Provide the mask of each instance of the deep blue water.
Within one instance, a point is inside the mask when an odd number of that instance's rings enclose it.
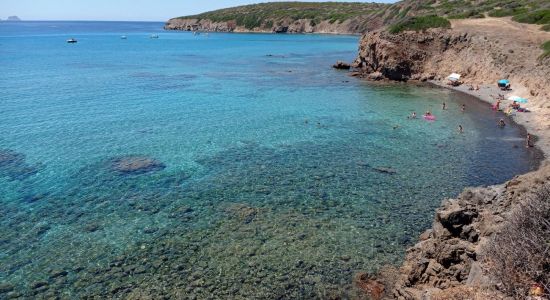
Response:
[[[338,59],[353,61],[359,37],[353,36],[245,34],[201,34],[162,31],[162,23],[118,22],[2,22],[0,32],[0,284],[11,287],[11,292],[29,297],[66,296],[74,299],[82,296],[156,298],[162,295],[183,298],[304,298],[351,297],[353,273],[375,270],[384,264],[400,262],[406,248],[430,225],[434,210],[443,198],[456,196],[465,186],[497,184],[536,167],[541,153],[522,147],[523,129],[510,122],[504,130],[495,126],[500,116],[472,98],[446,90],[403,84],[370,84],[329,68]],[[412,110],[420,114],[429,109],[438,117],[436,122],[406,119]],[[147,163],[148,168],[132,169],[136,162]],[[64,42],[71,36],[79,40],[75,45]],[[460,123],[466,129],[462,135],[456,131]],[[440,103],[447,102],[449,109],[442,112]],[[467,105],[465,114],[458,108]]]

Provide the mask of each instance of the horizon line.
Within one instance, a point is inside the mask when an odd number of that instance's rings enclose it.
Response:
[[[3,19],[1,19],[0,22],[4,23],[10,23],[31,22],[166,22],[165,20],[159,21],[161,20],[142,20],[144,21],[138,20],[89,20],[85,19],[77,20],[66,20],[62,19],[62,20],[57,19],[27,20],[19,20],[15,21]]]

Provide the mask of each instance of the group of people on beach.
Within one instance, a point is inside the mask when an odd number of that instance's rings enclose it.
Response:
[[[528,133],[526,137],[526,147],[533,147],[533,140],[532,136]],[[499,94],[499,98],[497,98],[497,101],[493,107],[494,109],[495,107],[498,112],[500,107],[501,102],[504,98],[504,96]],[[506,123],[502,117],[497,123],[497,127],[504,128],[506,125]],[[417,115],[414,110],[408,117],[407,115],[407,119],[416,119]],[[424,115],[426,119],[434,115],[430,111],[426,111]],[[464,128],[461,123],[458,126],[458,133],[464,133]],[[515,109],[518,107],[519,109],[519,104],[515,101],[509,106]],[[461,112],[464,113],[466,109],[466,105],[462,103],[461,108]],[[444,102],[442,102],[442,110],[447,110],[447,104]],[[393,128],[396,129],[396,127]]]

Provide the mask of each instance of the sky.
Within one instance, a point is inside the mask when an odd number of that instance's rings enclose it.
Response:
[[[216,9],[260,2],[268,2],[260,0],[0,0],[0,19],[5,19],[9,16],[15,15],[24,20],[109,20],[132,21],[165,21],[173,17],[195,14]],[[376,2],[396,2],[393,0],[376,0]],[[365,1],[353,0],[359,2],[372,2],[373,0]],[[340,2],[346,2],[339,0],[332,0]]]

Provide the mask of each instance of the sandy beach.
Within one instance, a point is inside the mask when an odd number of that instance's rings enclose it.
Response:
[[[527,108],[530,112],[515,112],[507,119],[512,117],[513,121],[525,127],[528,133],[536,135],[535,146],[543,151],[546,161],[550,153],[550,132],[544,130],[543,126],[536,121],[538,118],[542,118],[541,113],[534,109],[533,110],[533,105],[529,103],[521,104],[522,107]],[[516,95],[513,89],[509,91],[502,91],[494,84],[479,84],[479,90],[470,90],[469,88],[470,84],[462,84],[455,87],[446,84],[446,81],[432,80],[429,83],[445,88],[461,92],[475,97],[482,101],[492,105],[495,103],[495,99],[499,94],[504,95],[505,99],[511,95]],[[506,107],[513,102],[509,100],[503,100],[501,103],[501,109]],[[489,105],[487,109],[491,109]]]

